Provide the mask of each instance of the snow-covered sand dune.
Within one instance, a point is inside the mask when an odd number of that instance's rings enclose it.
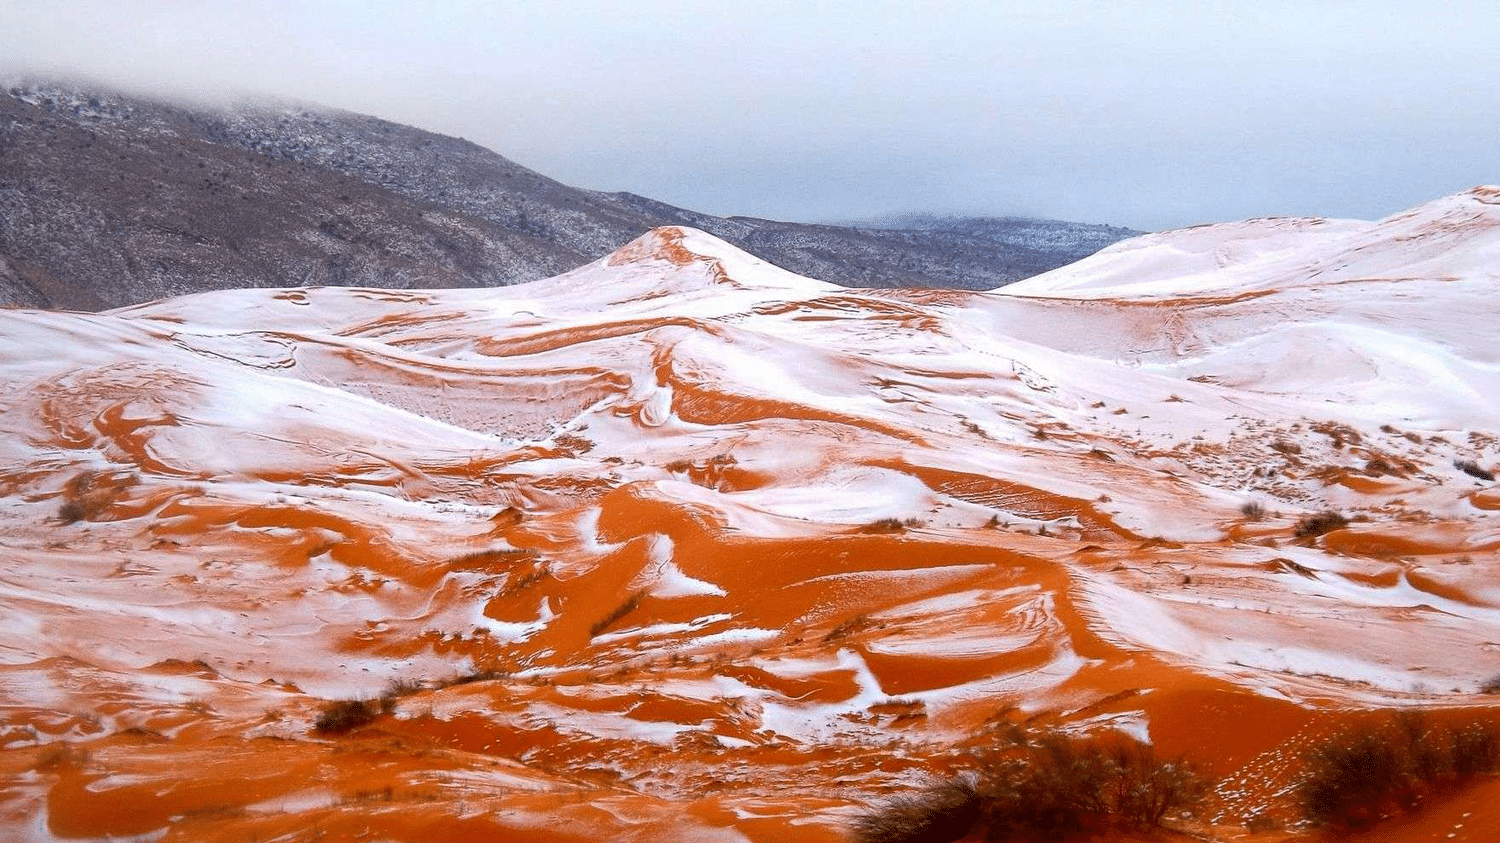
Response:
[[[1278,798],[1289,774],[1264,774],[1267,761],[1348,706],[1484,706],[1480,683],[1500,672],[1500,589],[1494,588],[1500,495],[1482,475],[1500,461],[1500,354],[1494,343],[1500,270],[1500,189],[1478,188],[1376,223],[1275,218],[1147,235],[995,293],[846,289],[790,274],[693,229],[659,229],[603,260],[553,279],[493,290],[391,291],[327,288],[215,292],[97,314],[0,311],[0,595],[0,736],[5,824],[27,839],[145,835],[151,840],[310,839],[308,829],[400,839],[838,840],[850,799],[940,772],[1000,716],[1125,732],[1172,751],[1200,751],[1205,735],[1236,727],[1235,745],[1207,762],[1258,787],[1220,795],[1214,820],[1230,824]],[[374,695],[394,679],[426,683],[365,730],[336,740],[310,730],[321,700]],[[1320,536],[1297,536],[1298,519],[1330,509],[1349,520]]]

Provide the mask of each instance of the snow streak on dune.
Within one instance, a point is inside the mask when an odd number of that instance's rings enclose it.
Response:
[[[1500,671],[1499,495],[1486,475],[1496,462],[1500,354],[1493,345],[1500,246],[1500,191],[1479,188],[1377,223],[1269,219],[1148,235],[996,293],[848,290],[787,273],[693,229],[657,229],[602,261],[552,279],[498,290],[390,291],[328,288],[215,292],[99,314],[0,311],[1,594],[0,821],[23,840],[138,835],[154,840],[336,839],[461,840],[838,840],[858,800],[944,771],[999,724],[1020,719],[1081,729],[1119,729],[1171,751],[1201,751],[1217,772],[1258,787],[1219,795],[1214,822],[1241,822],[1286,788],[1269,760],[1353,707],[1481,704],[1480,683]],[[370,724],[341,737],[312,728],[324,700],[374,697],[399,683]],[[1348,520],[1314,536],[1298,520],[1327,509]]]

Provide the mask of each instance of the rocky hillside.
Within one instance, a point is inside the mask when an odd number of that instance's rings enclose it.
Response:
[[[473,143],[358,114],[303,105],[189,106],[59,84],[25,83],[0,91],[0,302],[27,306],[98,310],[184,293],[228,288],[309,285],[433,288],[496,286],[547,277],[588,263],[659,225],[687,225],[702,229],[798,273],[848,286],[994,288],[1068,263],[1135,231],[1049,221],[1063,236],[1027,239],[1005,224],[984,226],[841,227],[700,214],[627,193],[602,193],[565,186]]]

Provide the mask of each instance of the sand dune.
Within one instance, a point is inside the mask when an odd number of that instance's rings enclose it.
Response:
[[[1189,832],[1231,836],[1255,814],[1284,812],[1296,748],[1369,707],[1494,711],[1480,684],[1500,671],[1500,590],[1494,586],[1500,499],[1480,473],[1499,464],[1500,354],[1494,347],[1500,192],[1481,187],[1382,221],[1260,220],[1148,235],[996,293],[850,290],[792,275],[693,229],[659,228],[603,260],[553,279],[492,290],[388,291],[334,288],[213,292],[97,314],[0,311],[1,530],[0,819],[16,839],[283,840],[840,841],[858,804],[948,772],[1000,717],[1127,735],[1197,758],[1225,781]],[[1500,822],[1488,784],[1371,840],[1480,840]],[[395,679],[415,683],[368,727],[337,738],[312,729],[323,700],[375,696]],[[1320,536],[1297,537],[1298,519],[1330,509],[1348,522]]]

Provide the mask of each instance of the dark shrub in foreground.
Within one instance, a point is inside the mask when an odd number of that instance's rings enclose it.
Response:
[[[1167,816],[1196,806],[1204,793],[1204,781],[1184,762],[1159,760],[1148,745],[1049,735],[1009,750],[987,764],[972,781],[951,783],[894,799],[862,816],[855,826],[855,843],[950,843],[976,831],[989,840],[1062,840],[1111,828],[1146,829],[1159,825]]]
[[[956,781],[928,789],[894,797],[878,809],[865,814],[856,821],[853,838],[856,843],[945,843],[959,839],[969,832],[980,819],[985,804],[972,783]]]
[[[1433,726],[1419,715],[1405,715],[1347,730],[1312,751],[1306,760],[1307,776],[1297,791],[1305,819],[1315,824],[1349,828],[1365,827],[1389,815],[1418,809],[1429,796],[1458,785],[1479,774],[1500,772],[1500,730],[1488,723],[1471,723],[1458,726]]]

